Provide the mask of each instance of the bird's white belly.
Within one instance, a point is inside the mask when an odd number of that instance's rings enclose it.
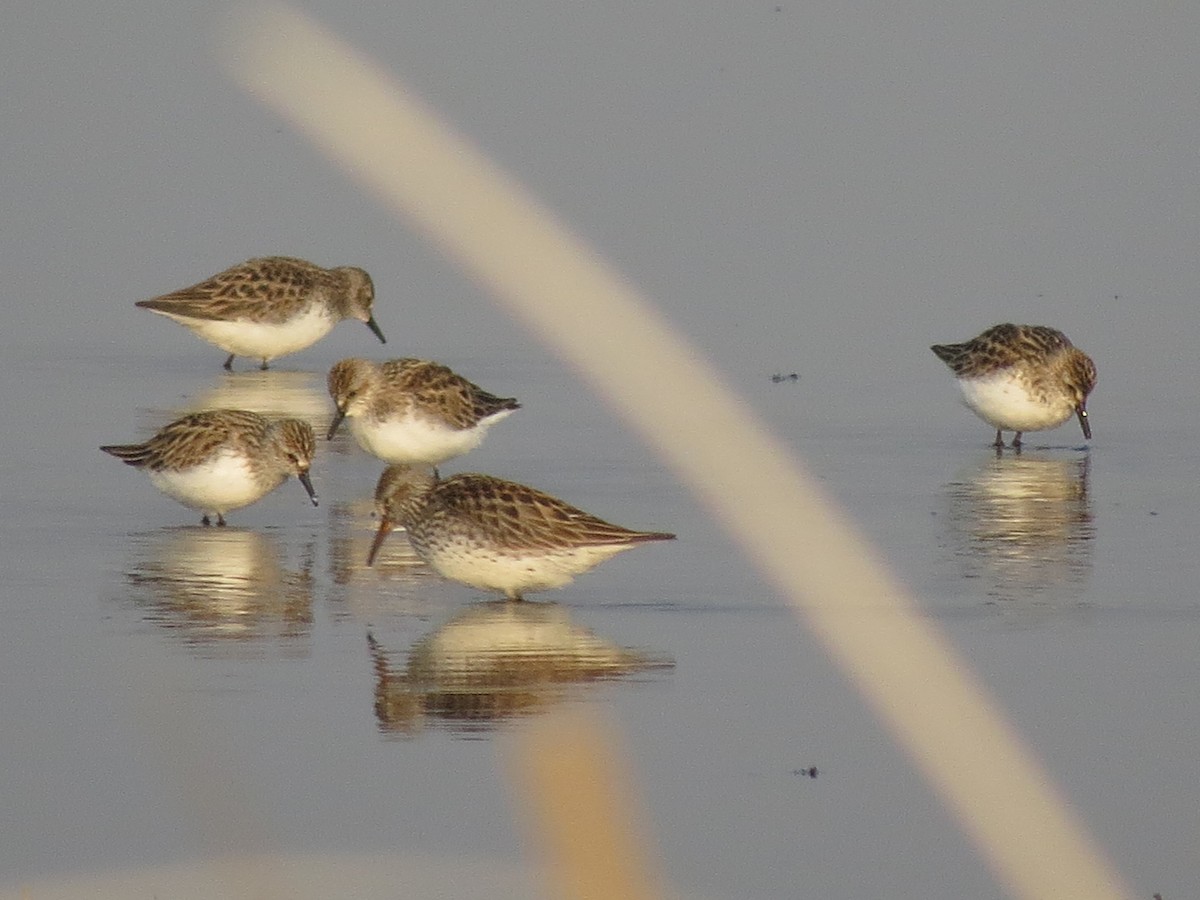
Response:
[[[426,561],[443,576],[484,590],[499,590],[510,594],[560,588],[570,583],[575,577],[631,545],[606,545],[522,557],[478,548],[442,548],[426,555]]]
[[[1060,425],[1072,415],[1074,407],[1064,398],[1050,398],[1043,400],[1031,395],[1023,382],[1005,371],[982,378],[958,379],[966,405],[980,417],[997,429],[1023,432],[1048,429]]]
[[[375,420],[360,416],[349,419],[351,430],[359,444],[365,451],[389,463],[422,462],[435,465],[468,452],[480,444],[490,422],[486,422],[467,429],[458,429],[429,418],[408,414],[402,417]]]
[[[251,504],[282,482],[283,476],[271,483],[257,480],[241,454],[221,453],[202,464],[181,470],[149,470],[148,474],[153,484],[164,493],[186,506],[206,513],[213,512],[222,514]]]
[[[169,316],[188,327],[199,336],[223,350],[238,356],[270,360],[308,347],[327,334],[337,322],[321,304],[313,304],[310,308],[282,323],[262,323],[245,320],[219,320],[197,319],[180,316]]]

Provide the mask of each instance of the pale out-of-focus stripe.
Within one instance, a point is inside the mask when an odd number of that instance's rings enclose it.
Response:
[[[289,120],[406,221],[414,221],[575,367],[667,460],[775,583],[824,642],[952,810],[1014,897],[1101,900],[1132,896],[1052,782],[940,634],[918,615],[913,601],[886,573],[794,459],[651,306],[511,179],[440,121],[387,72],[308,18],[284,6],[270,5],[236,18],[225,53],[237,81]]]
[[[524,730],[511,757],[516,782],[538,844],[544,851],[549,872],[550,896],[571,900],[660,900],[666,895],[661,873],[656,869],[657,856],[640,830],[640,817],[614,731],[592,713],[555,711]]]

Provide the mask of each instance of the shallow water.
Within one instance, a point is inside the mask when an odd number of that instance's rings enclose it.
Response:
[[[0,556],[0,897],[69,895],[66,883],[263,853],[282,884],[314,859],[363,882],[361,895],[478,896],[481,880],[501,896],[530,896],[536,858],[525,844],[507,760],[523,727],[548,709],[581,706],[612,713],[667,876],[683,897],[1003,897],[965,837],[822,649],[674,478],[574,376],[418,237],[393,221],[221,76],[202,39],[216,24],[132,2],[102,17],[33,21],[0,36],[0,58],[24,125],[0,166],[13,190],[0,367],[6,388]],[[1193,147],[1176,109],[1195,105],[1164,61],[1192,58],[1188,28],[1147,13],[1102,16],[1081,34],[1065,15],[1036,29],[1042,42],[992,72],[989,47],[1008,33],[987,15],[944,26],[961,54],[917,53],[935,34],[914,19],[897,45],[896,21],[771,6],[677,18],[664,8],[572,13],[530,4],[530,32],[507,42],[492,15],[370,8],[348,22],[331,5],[326,20],[393,64],[649,293],[838,501],[978,674],[1139,896],[1192,897],[1197,884],[1200,601],[1197,385]],[[373,530],[369,498],[380,467],[343,435],[317,449],[315,510],[293,482],[213,530],[96,447],[144,436],[185,409],[228,405],[330,421],[322,374],[341,356],[432,356],[525,408],[494,428],[479,451],[444,467],[523,480],[626,526],[678,532],[676,543],[634,549],[531,605],[532,623],[424,570],[394,534],[375,569],[362,565]],[[364,266],[374,275],[386,349],[356,322],[267,371],[222,372],[223,353],[131,303],[269,251]],[[1071,423],[998,457],[928,344],[963,339],[1004,318],[1058,325],[1098,361],[1089,449]],[[1035,157],[994,139],[993,90],[1019,109]],[[1054,93],[1066,64],[1085,93],[1102,58],[1112,91],[1081,105]],[[1134,34],[1159,49],[1152,59],[1104,50]]]
[[[5,491],[20,516],[7,518],[3,669],[5,818],[1,865],[10,883],[200,858],[236,849],[285,854],[378,853],[462,859],[463,896],[470,894],[467,862],[481,855],[508,866],[525,861],[504,759],[508,739],[530,717],[563,704],[598,705],[615,713],[671,880],[694,896],[786,897],[799,877],[831,896],[1000,896],[944,812],[818,648],[657,463],[611,430],[607,414],[574,389],[575,424],[548,441],[579,440],[589,451],[543,459],[542,436],[514,415],[464,464],[528,480],[624,523],[679,531],[677,543],[630,551],[528,608],[553,623],[516,623],[481,593],[437,579],[394,534],[374,570],[363,565],[374,527],[369,500],[379,466],[344,439],[321,444],[314,470],[319,509],[291,482],[220,529],[199,527],[194,516],[94,447],[144,433],[199,398],[277,382],[290,411],[308,410],[318,428],[329,414],[301,371],[223,374],[213,353],[183,344],[175,370],[152,376],[147,361],[77,360],[66,368],[45,354],[10,352],[11,377],[36,378],[46,408],[75,410],[74,416],[30,416],[14,455],[23,468]],[[942,435],[880,442],[835,425],[792,440],[982,676],[1100,837],[1134,876],[1156,884],[1190,872],[1189,748],[1195,739],[1194,640],[1199,623],[1186,536],[1197,529],[1185,462],[1157,461],[1157,477],[1105,443],[1080,452],[1065,428],[1062,446],[995,456],[984,427],[960,409]],[[559,370],[475,358],[480,380],[522,394],[553,393]],[[763,373],[759,389],[766,404],[778,388]],[[802,381],[787,399],[803,404]]]

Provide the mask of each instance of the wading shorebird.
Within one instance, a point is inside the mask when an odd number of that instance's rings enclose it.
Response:
[[[932,350],[954,373],[968,407],[997,430],[994,447],[1004,448],[1003,431],[1015,431],[1012,447],[1021,448],[1023,433],[1054,428],[1075,414],[1087,440],[1092,438],[1086,402],[1096,383],[1096,368],[1092,360],[1070,342],[1061,331],[1042,326],[1000,324],[964,343],[932,346]]]
[[[674,534],[637,531],[608,523],[535,488],[481,474],[458,474],[442,481],[430,465],[392,465],[380,476],[375,495],[380,526],[367,560],[370,566],[389,532],[398,525],[403,526],[416,554],[441,575],[484,590],[501,591],[509,600],[521,600],[524,593],[562,587],[604,560],[640,544],[675,539]]]
[[[372,280],[364,270],[354,267],[325,269],[304,260],[287,257],[266,257],[248,260],[195,285],[134,304],[182,323],[199,337],[230,353],[223,366],[229,371],[236,356],[261,359],[261,369],[267,369],[269,361],[311,346],[345,318],[363,321],[383,344],[387,342],[372,314],[374,291]]]
[[[180,503],[203,513],[202,524],[210,525],[209,514],[215,514],[217,526],[225,526],[224,513],[251,505],[284,482],[290,474],[298,478],[316,507],[317,499],[308,473],[316,447],[312,426],[298,419],[269,420],[253,412],[238,410],[213,410],[186,415],[164,427],[143,444],[101,446],[101,450],[147,473],[155,487]]]

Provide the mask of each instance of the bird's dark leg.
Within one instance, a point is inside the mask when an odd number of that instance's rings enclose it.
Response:
[[[994,441],[992,446],[998,449],[1003,449],[1005,446],[1002,435],[1001,431],[997,429],[995,441]]]
[[[223,364],[223,368],[228,371],[232,371],[232,364],[236,354],[230,354]]]
[[[1012,442],[1012,447],[1019,451],[1022,446],[1022,432],[1016,432],[1014,438]]]
[[[261,363],[260,369],[264,371],[268,370],[269,366],[268,365],[268,360],[264,358]]]
[[[217,525],[220,527],[226,527],[226,522],[223,517],[222,513],[217,513]]]
[[[208,527],[212,524],[209,517],[206,513],[202,518],[201,523],[203,527]]]

